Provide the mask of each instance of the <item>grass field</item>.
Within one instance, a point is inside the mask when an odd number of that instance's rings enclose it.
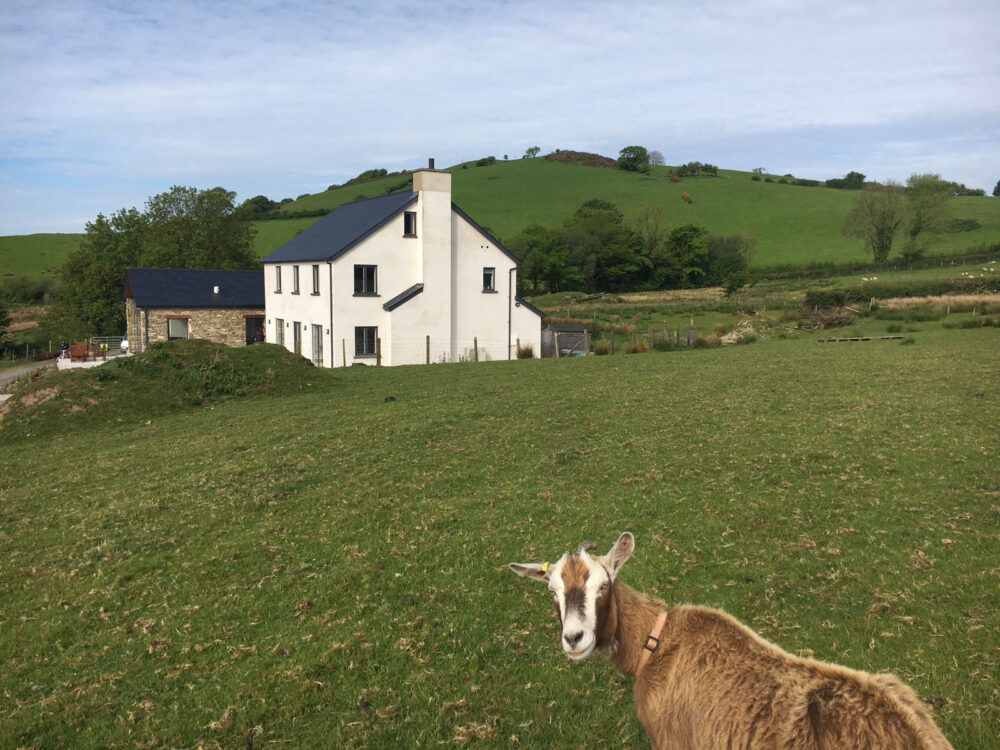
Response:
[[[35,234],[27,235],[0,236],[0,275],[15,275],[33,278],[51,276],[54,269],[63,263],[68,255],[79,247],[84,234]]]
[[[668,181],[668,167],[654,167],[649,175],[535,159],[499,162],[487,167],[453,167],[453,200],[504,242],[529,225],[558,226],[588,199],[599,198],[613,202],[631,220],[644,208],[662,209],[669,227],[690,223],[702,225],[715,234],[743,234],[757,238],[755,265],[762,268],[795,264],[861,262],[871,260],[862,243],[840,233],[843,217],[858,198],[855,191],[750,181],[750,173],[720,170],[718,178],[690,177],[675,183]],[[931,238],[927,251],[942,254],[960,253],[973,246],[995,243],[1000,237],[1000,202],[990,198],[958,197],[952,204],[954,218],[975,219],[981,227],[973,231],[938,234]],[[329,209],[360,196],[373,197],[402,180],[397,176],[304,197],[284,207],[285,211]],[[685,191],[692,197],[690,204],[681,199]]]
[[[621,574],[630,584],[671,601],[722,606],[785,648],[863,669],[896,671],[933,705],[938,722],[957,748],[1000,748],[1000,617],[996,594],[1000,571],[1000,365],[997,329],[952,330],[934,322],[913,324],[907,340],[827,345],[796,333],[746,346],[641,355],[329,371],[287,369],[266,346],[229,365],[225,354],[152,352],[151,364],[41,379],[30,387],[46,405],[8,410],[0,427],[0,547],[0,747],[364,747],[462,745],[505,747],[648,746],[631,704],[631,684],[598,659],[571,667],[558,648],[558,625],[545,592],[506,571],[507,561],[553,559],[586,537],[606,549],[624,528],[637,533],[638,550]],[[270,372],[285,372],[284,395],[257,395]]]

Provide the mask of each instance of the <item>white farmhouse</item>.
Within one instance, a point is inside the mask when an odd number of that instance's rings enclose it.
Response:
[[[337,367],[356,363],[394,365],[478,359],[482,361],[516,358],[518,343],[531,346],[534,356],[540,356],[541,312],[515,295],[518,260],[451,201],[451,173],[430,168],[414,171],[412,190],[342,205],[264,258],[266,340],[308,357],[318,366]]]

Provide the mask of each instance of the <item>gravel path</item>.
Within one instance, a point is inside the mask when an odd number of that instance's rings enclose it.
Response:
[[[39,362],[32,362],[7,368],[0,370],[0,393],[4,392],[9,384],[25,375],[37,370],[49,367],[54,367],[56,364],[56,359]]]

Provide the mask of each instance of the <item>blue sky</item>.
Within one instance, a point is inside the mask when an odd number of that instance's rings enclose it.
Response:
[[[698,159],[732,169],[764,168],[822,180],[858,170],[872,179],[904,181],[912,172],[931,172],[991,192],[1000,174],[1000,4],[997,0],[795,2],[791,0],[680,1],[499,0],[311,2],[86,0],[0,0],[0,235],[40,232],[78,232],[97,215],[136,205],[175,184],[233,189],[241,200],[261,193],[275,199],[318,191],[371,168],[403,169],[421,166],[432,156],[439,167],[488,155],[519,157],[529,146],[593,151],[611,156],[632,143],[661,151],[670,165]]]

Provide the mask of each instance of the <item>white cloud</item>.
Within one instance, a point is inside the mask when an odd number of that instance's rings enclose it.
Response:
[[[852,169],[902,180],[912,171],[940,171],[946,177],[989,189],[1000,174],[1000,66],[992,33],[1000,26],[1000,5],[989,2],[841,2],[569,2],[360,2],[356,3],[168,2],[140,3],[56,0],[45,4],[7,2],[10,20],[0,27],[0,92],[9,114],[0,121],[0,182],[32,189],[3,193],[14,204],[0,215],[0,234],[82,228],[50,213],[58,197],[61,216],[94,216],[93,195],[120,201],[99,211],[134,205],[174,183],[230,187],[245,196],[263,192],[277,198],[317,189],[372,167],[412,167],[435,155],[441,165],[492,153],[518,155],[529,145],[598,150],[613,157],[622,146],[640,142],[678,159],[699,158],[727,167],[750,168],[763,151],[771,168],[785,172],[800,164],[818,179]]]

